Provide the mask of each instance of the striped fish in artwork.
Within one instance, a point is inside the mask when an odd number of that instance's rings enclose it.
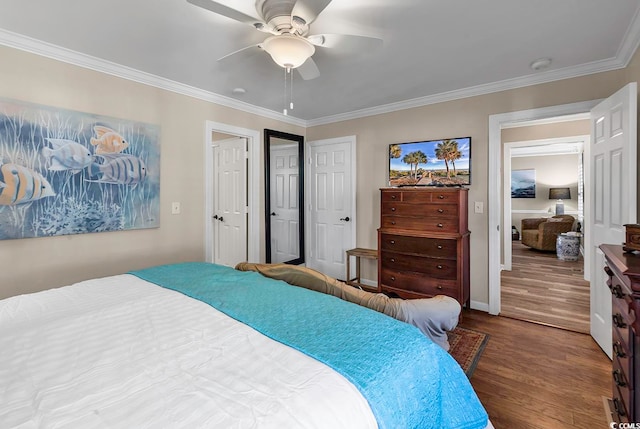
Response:
[[[86,180],[91,182],[113,184],[136,185],[141,182],[146,178],[147,172],[145,164],[141,159],[135,156],[127,154],[103,154],[94,156],[99,162],[95,162],[91,165],[90,172],[92,177],[99,176],[94,180]]]
[[[17,164],[8,163],[6,164],[0,164],[0,206],[11,206],[30,203],[39,199],[56,195],[52,187],[45,177],[33,170]]]

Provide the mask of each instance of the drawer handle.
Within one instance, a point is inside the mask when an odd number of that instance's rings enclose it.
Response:
[[[626,355],[624,351],[624,349],[619,341],[616,341],[613,345],[613,349],[614,353],[617,357],[622,358],[626,357]]]
[[[443,269],[443,265],[437,265],[438,270],[439,269]]]
[[[616,385],[620,387],[622,387],[626,386],[626,382],[624,381],[624,377],[619,369],[615,369],[617,370],[612,371],[613,378]]]
[[[438,198],[440,199],[444,199],[445,198],[444,195],[439,195]]]
[[[396,221],[391,221],[392,226],[393,225],[396,225]]]
[[[390,262],[395,263],[396,262],[395,258],[391,258],[390,261]]]
[[[396,280],[395,276],[391,276],[391,280],[394,281]]]
[[[443,288],[443,286],[441,285],[437,285],[437,287],[435,287],[439,290],[442,290]]]
[[[612,270],[607,266],[604,267],[604,271],[605,271],[607,275],[612,277],[614,274]]]
[[[395,244],[395,240],[390,240],[390,244]]]
[[[438,209],[438,211],[437,209],[438,213],[442,213],[445,211],[442,209]]]
[[[620,313],[616,313],[616,314],[612,316],[613,321],[615,325],[619,328],[626,328],[627,326],[622,315]]]
[[[396,199],[396,195],[392,195],[391,198],[392,199],[396,200],[394,199]]]
[[[441,245],[437,245],[437,249],[441,250],[442,248],[443,250],[443,246]]]
[[[613,401],[614,409],[617,414],[622,417],[624,417],[626,414],[624,410],[624,409],[620,403],[620,401],[618,398],[614,398]]]
[[[443,228],[443,224],[442,223],[438,223],[437,226],[439,228]]]
[[[395,212],[397,210],[395,209],[397,208],[393,207],[392,206],[391,211]]]
[[[619,299],[624,298],[625,295],[620,284],[617,284],[612,287],[611,291],[614,296]]]

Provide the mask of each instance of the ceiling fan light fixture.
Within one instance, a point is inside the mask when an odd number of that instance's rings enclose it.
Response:
[[[315,53],[315,46],[303,38],[293,35],[283,34],[267,38],[262,44],[263,49],[269,53],[274,61],[283,68],[296,68],[300,66],[310,57]]]

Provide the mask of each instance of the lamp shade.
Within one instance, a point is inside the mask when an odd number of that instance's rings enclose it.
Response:
[[[315,46],[302,37],[286,34],[274,36],[267,38],[262,44],[263,49],[269,53],[274,61],[283,68],[296,68],[302,65],[308,58],[314,54],[315,50]]]
[[[562,200],[571,199],[571,197],[570,188],[566,187],[562,187],[564,188],[550,188],[549,191],[549,199],[556,200]]]

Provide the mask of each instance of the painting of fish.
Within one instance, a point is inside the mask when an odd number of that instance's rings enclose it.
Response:
[[[95,148],[95,153],[100,154],[119,153],[125,150],[130,144],[117,132],[110,128],[103,126],[93,126],[97,138],[91,138],[90,142]]]
[[[47,138],[45,139],[52,147],[43,147],[42,153],[50,162],[49,171],[61,171],[68,170],[75,174],[87,167],[92,163],[93,157],[90,151],[84,146],[71,140]]]
[[[115,231],[159,227],[160,163],[159,126],[152,124],[8,99],[0,98],[0,240]]]
[[[9,206],[27,204],[42,198],[56,196],[51,185],[44,176],[26,167],[9,163],[0,165],[0,206]]]

